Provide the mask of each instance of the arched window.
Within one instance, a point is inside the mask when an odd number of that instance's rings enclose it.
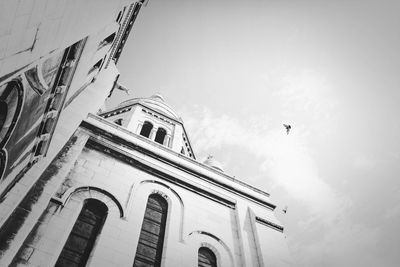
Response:
[[[140,134],[141,135],[145,137],[149,138],[151,131],[153,127],[153,126],[150,122],[146,121],[145,121],[142,127]]]
[[[18,116],[22,106],[22,88],[19,82],[11,81],[11,82],[4,84],[0,86],[0,147],[8,138],[15,126],[17,121]]]
[[[158,128],[155,139],[155,143],[156,142],[163,145],[164,141],[166,134],[166,130],[162,128]]]
[[[75,224],[59,257],[55,266],[58,267],[81,266],[85,266],[91,251],[92,251],[94,244],[101,230],[108,213],[108,207],[103,203],[94,199],[86,200]]]
[[[168,206],[167,202],[164,198],[157,194],[153,194],[149,196],[144,217],[138,244],[135,258],[133,266],[135,267],[144,266],[150,266],[159,267],[161,264],[161,260],[163,245],[166,221]]]
[[[215,254],[208,248],[206,247],[200,247],[198,253],[198,267],[217,267],[217,262]]]

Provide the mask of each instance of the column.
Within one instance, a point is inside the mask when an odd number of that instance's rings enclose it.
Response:
[[[140,135],[141,130],[143,126],[143,123],[139,123],[136,131],[136,134]]]

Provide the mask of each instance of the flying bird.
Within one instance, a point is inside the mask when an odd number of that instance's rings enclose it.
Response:
[[[291,130],[291,125],[285,124],[282,125],[286,128],[287,135],[288,135],[290,130]]]

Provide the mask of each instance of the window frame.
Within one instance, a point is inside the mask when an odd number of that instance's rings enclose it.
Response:
[[[87,241],[79,262],[75,264],[78,266],[86,266],[90,255],[95,247],[95,243],[100,235],[106,219],[108,214],[108,207],[102,202],[96,199],[86,199],[83,204],[80,212],[78,216],[75,221],[74,225],[58,257],[55,267],[70,266],[68,265],[62,265],[62,260],[67,258],[67,261],[74,262],[69,258],[72,253],[78,253],[75,251],[67,247],[72,243],[73,238],[77,237]],[[78,232],[82,229],[78,229],[84,224],[93,226],[92,230],[88,238],[80,233]],[[87,219],[88,211],[92,213],[99,217],[99,220],[92,224]]]
[[[198,250],[198,267],[216,267],[218,266],[218,262],[217,257],[213,250],[212,251],[209,247],[203,246],[201,246]],[[201,255],[209,261],[207,262],[201,262]]]
[[[146,205],[145,211],[141,228],[137,247],[133,264],[133,267],[141,265],[136,265],[137,261],[139,264],[144,262],[151,265],[155,267],[160,267],[161,263],[165,239],[165,235],[167,223],[168,211],[169,205],[167,200],[157,193],[152,193],[154,194],[149,195]],[[155,220],[158,206],[153,205],[155,200],[161,209],[161,217],[159,223],[159,232],[157,236],[156,247],[151,247],[151,244],[154,239],[155,234],[150,231],[158,228],[157,227],[151,228],[159,222]],[[147,255],[142,254],[141,251],[145,251],[146,248],[149,248],[155,250],[155,254],[152,260],[147,253]],[[153,239],[150,237],[153,236]]]

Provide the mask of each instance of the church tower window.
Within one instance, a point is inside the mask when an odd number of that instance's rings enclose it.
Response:
[[[159,267],[161,264],[161,260],[163,245],[168,205],[164,198],[157,194],[153,194],[149,196],[144,217],[138,244],[135,258],[133,266],[135,267],[144,266],[150,266]]]
[[[142,127],[140,134],[141,135],[148,138],[150,137],[150,134],[153,127],[153,124],[149,123],[151,122],[145,121]]]
[[[206,247],[201,247],[198,252],[198,266],[201,267],[217,267],[217,262],[215,254],[208,248]]]
[[[58,267],[71,267],[85,266],[92,250],[95,242],[101,230],[108,213],[108,209],[104,203],[94,199],[85,200],[83,207],[62,251],[55,266]]]
[[[166,134],[166,130],[162,128],[158,128],[155,139],[155,143],[156,142],[163,145],[164,141]]]

